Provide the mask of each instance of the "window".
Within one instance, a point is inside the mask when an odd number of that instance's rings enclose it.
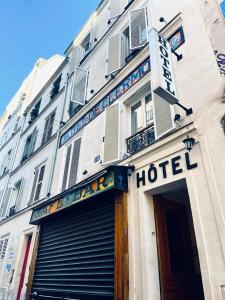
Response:
[[[225,0],[223,0],[220,4],[221,10],[224,17],[225,19]]]
[[[154,120],[153,113],[153,106],[152,102],[151,95],[149,95],[144,98],[138,101],[135,105],[131,106],[131,133],[132,135],[143,129],[147,126],[153,125],[153,118]]]
[[[9,171],[11,159],[12,153],[12,149],[10,149],[4,157],[1,165],[0,172],[0,176],[4,175],[5,173]]]
[[[61,78],[62,78],[62,74],[60,74],[60,75],[55,81],[53,84],[53,87],[50,94],[50,99],[53,100],[59,92],[60,88]]]
[[[0,239],[0,259],[4,259],[6,254],[7,247],[9,239],[9,235],[5,236],[2,236]]]
[[[33,106],[35,107],[31,110],[30,115],[30,120],[28,121],[29,125],[38,117],[39,112],[41,103],[41,99]]]
[[[41,197],[41,194],[44,177],[45,169],[45,165],[42,165],[36,169],[34,173],[34,177],[31,194],[30,200],[28,204],[30,204],[34,202],[34,201],[38,201]]]
[[[91,48],[91,33],[89,33],[86,38],[85,38],[81,44],[83,54],[82,52],[82,55],[84,57],[90,52]]]
[[[180,47],[185,41],[183,29],[183,27],[181,27],[173,33],[168,39],[170,43],[171,47],[172,50],[174,51]]]
[[[34,151],[37,135],[37,128],[35,128],[32,133],[32,134],[27,137],[25,145],[23,154],[22,158],[21,163],[27,159]]]
[[[46,143],[51,137],[52,135],[53,128],[55,116],[55,111],[51,113],[47,118],[45,122],[45,126],[43,135],[42,140],[42,144]]]

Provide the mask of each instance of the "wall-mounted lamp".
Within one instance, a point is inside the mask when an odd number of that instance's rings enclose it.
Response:
[[[163,23],[167,24],[168,23],[165,19],[164,17],[160,17],[159,20],[162,24]]]
[[[127,172],[128,176],[131,176],[132,174],[135,170],[135,166],[133,165],[128,165],[128,169]]]
[[[194,138],[190,138],[187,134],[187,138],[183,140],[184,145],[185,143],[185,148],[190,152],[191,151],[193,146],[195,142],[195,139]]]

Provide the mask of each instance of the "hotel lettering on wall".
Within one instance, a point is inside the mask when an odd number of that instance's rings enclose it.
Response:
[[[151,79],[152,89],[154,93],[171,104],[174,104],[178,102],[176,95],[175,81],[174,78],[172,62],[172,55],[170,42],[163,37],[155,28],[152,28],[149,33],[150,56],[151,62]]]
[[[185,171],[183,167],[182,169],[181,162],[182,158],[183,159],[186,170],[191,170],[198,167],[198,165],[196,162],[192,162],[190,156],[188,152],[185,152],[183,158],[180,154],[174,157],[169,160],[166,160],[158,164],[150,164],[150,165],[146,172],[146,170],[142,170],[142,171],[137,173],[136,176],[136,181],[137,187],[138,189],[141,185],[145,186],[147,182],[153,183],[157,181],[159,177],[165,179],[169,176],[169,174],[175,175],[183,173]]]

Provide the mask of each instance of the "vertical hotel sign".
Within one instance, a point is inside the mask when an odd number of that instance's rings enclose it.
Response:
[[[176,97],[176,93],[175,82],[173,73],[172,60],[172,55],[171,46],[168,40],[167,40],[158,32],[153,28],[150,31],[150,39],[149,41],[150,45],[150,49],[152,72],[152,88],[153,92],[171,104],[174,104],[178,102],[178,100]]]
[[[150,51],[151,73],[151,77],[152,95],[154,106],[155,130],[156,138],[159,138],[174,129],[174,113],[172,105],[178,102],[176,95],[176,90],[174,77],[173,72],[172,59],[172,55],[171,46],[168,40],[165,39],[156,29],[152,28],[149,32],[149,45]]]

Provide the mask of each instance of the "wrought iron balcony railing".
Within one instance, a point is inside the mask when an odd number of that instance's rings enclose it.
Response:
[[[127,145],[127,151],[129,154],[133,154],[147,147],[155,142],[155,137],[154,128],[153,126],[149,126],[138,132],[130,137],[126,139]]]

